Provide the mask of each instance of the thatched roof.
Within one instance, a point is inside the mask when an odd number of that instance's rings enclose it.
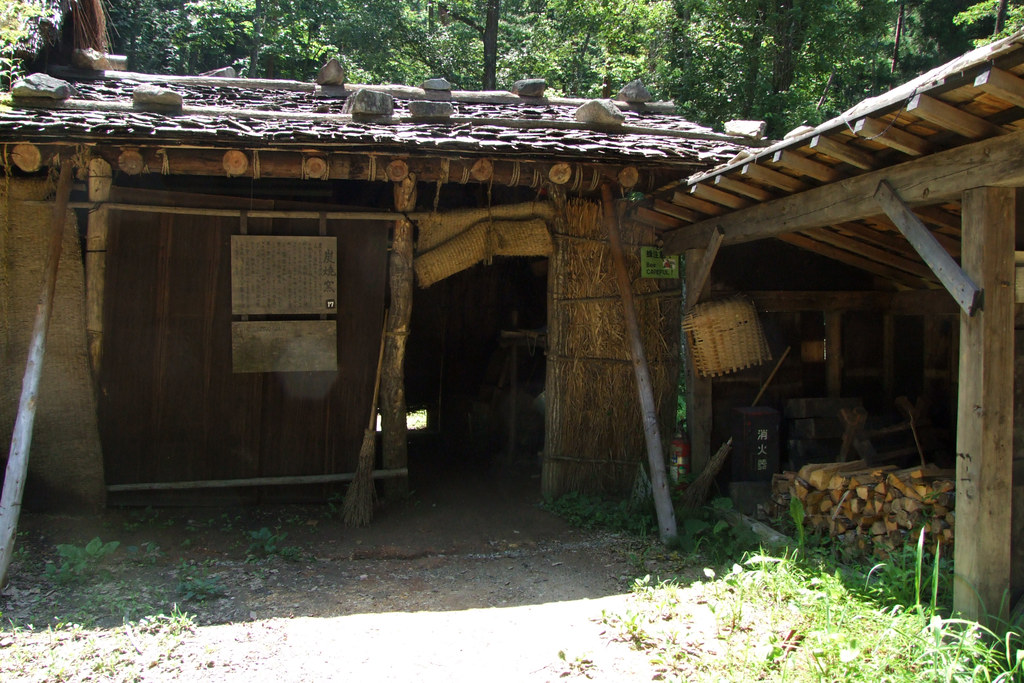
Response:
[[[53,103],[16,101],[13,109],[0,112],[0,142],[82,142],[166,144],[242,144],[255,148],[262,146],[314,145],[338,148],[415,151],[422,150],[483,153],[493,158],[537,158],[585,161],[652,162],[691,171],[708,168],[731,158],[750,141],[717,133],[677,116],[671,103],[617,104],[626,119],[621,126],[601,126],[575,121],[574,112],[587,101],[563,98],[521,97],[505,91],[440,93],[404,86],[322,86],[294,81],[162,76],[116,72],[96,72],[56,69],[51,73],[72,83],[79,93],[65,102]],[[393,95],[395,112],[389,119],[360,119],[341,113],[346,99],[360,87]],[[137,110],[132,103],[132,90],[143,82],[172,89],[183,97],[183,111],[171,114]],[[426,99],[450,101],[455,114],[448,120],[417,120],[409,114],[409,102]]]

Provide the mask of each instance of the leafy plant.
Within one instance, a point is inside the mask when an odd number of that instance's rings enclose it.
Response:
[[[178,573],[178,583],[177,590],[183,600],[203,602],[211,598],[218,597],[227,594],[227,589],[217,576],[211,576],[206,568],[183,561],[179,566]]]
[[[547,509],[564,518],[574,526],[586,529],[602,529],[625,532],[644,538],[651,534],[657,527],[654,511],[649,505],[639,509],[630,505],[629,500],[616,501],[577,492],[570,492],[556,499],[547,501],[544,505]]]
[[[67,544],[61,544],[56,547],[62,560],[59,565],[55,563],[47,563],[45,569],[46,575],[53,580],[63,583],[78,579],[88,570],[104,558],[112,554],[120,546],[118,541],[103,543],[99,537],[95,537],[83,547]]]
[[[747,527],[737,526],[725,519],[725,515],[733,510],[732,500],[726,497],[720,497],[714,499],[707,505],[695,512],[687,511],[677,511],[677,526],[679,530],[677,541],[680,550],[686,553],[702,552],[712,560],[718,562],[727,558],[738,557],[745,551],[757,546],[757,537]]]
[[[246,532],[251,544],[247,550],[248,560],[278,556],[290,561],[298,561],[301,556],[301,550],[296,546],[286,546],[282,545],[287,536],[287,532],[275,533],[263,526],[260,530]]]

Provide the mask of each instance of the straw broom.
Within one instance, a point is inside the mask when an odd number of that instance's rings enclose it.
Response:
[[[375,458],[377,405],[387,325],[387,312],[385,312],[377,365],[368,427],[365,431],[354,478],[347,490],[343,505],[343,520],[347,527],[365,527],[371,522],[376,494],[373,479],[373,470]]]

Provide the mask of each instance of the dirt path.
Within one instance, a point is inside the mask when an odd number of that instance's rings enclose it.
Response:
[[[370,529],[347,530],[327,506],[111,510],[100,518],[25,515],[11,584],[0,600],[5,630],[0,633],[0,678],[7,680],[482,680],[550,680],[583,675],[599,680],[651,679],[653,668],[625,644],[603,637],[602,611],[623,613],[631,579],[645,570],[643,546],[615,535],[576,531],[540,507],[537,479],[497,480],[491,477],[469,477],[425,486],[406,500],[379,511]],[[55,544],[66,543],[81,547],[94,537],[121,542],[115,554],[89,564],[81,575],[46,575],[45,562],[57,560]],[[168,618],[176,607],[194,615],[191,621]]]

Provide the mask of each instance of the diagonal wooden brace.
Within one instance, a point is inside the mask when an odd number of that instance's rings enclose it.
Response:
[[[879,184],[874,197],[878,203],[941,283],[953,297],[964,312],[970,317],[983,307],[983,292],[960,267],[921,221],[900,198],[887,181],[883,179]]]

